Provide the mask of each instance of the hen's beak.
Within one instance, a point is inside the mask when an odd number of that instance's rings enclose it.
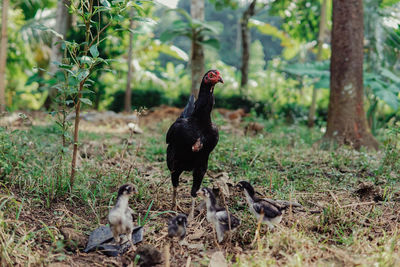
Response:
[[[221,76],[219,76],[218,82],[224,83],[224,82]]]

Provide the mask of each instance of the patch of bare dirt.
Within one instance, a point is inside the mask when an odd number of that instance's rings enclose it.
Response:
[[[361,200],[366,201],[366,200],[381,201],[383,200],[383,191],[380,187],[375,185],[371,182],[361,182],[358,186],[357,190],[355,192],[360,198]]]

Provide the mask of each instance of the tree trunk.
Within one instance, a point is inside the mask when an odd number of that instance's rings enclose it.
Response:
[[[194,31],[193,34],[191,49],[191,72],[192,80],[191,93],[197,98],[199,90],[200,83],[203,75],[204,75],[204,53],[203,46],[195,41],[199,39],[198,33]],[[204,0],[191,0],[190,12],[193,19],[204,20]]]
[[[241,91],[243,94],[243,89],[247,86],[248,80],[248,74],[250,54],[250,46],[251,40],[250,31],[248,25],[249,20],[255,13],[255,8],[257,1],[258,0],[253,0],[243,14],[240,22],[242,41],[242,54],[241,77]]]
[[[331,74],[330,81],[330,99],[328,113],[327,130],[324,137],[325,140],[331,140],[341,144],[346,144],[358,149],[363,146],[378,149],[378,143],[371,134],[368,128],[363,103],[363,9],[362,0],[334,0],[333,5],[332,53],[330,70]]]
[[[132,105],[131,102],[131,97],[132,93],[131,91],[132,71],[132,63],[133,43],[133,32],[129,31],[129,43],[128,58],[127,60],[128,66],[127,81],[125,94],[124,109],[125,112],[131,112]],[[129,29],[133,30],[133,18],[134,12],[133,8],[131,8],[130,15],[130,24]]]
[[[68,12],[68,7],[70,4],[70,0],[58,0],[56,14],[56,22],[55,31],[63,36],[64,40],[66,37],[66,35],[72,23],[72,15]],[[55,36],[52,39],[52,48],[50,58],[50,73],[55,73],[57,70],[57,66],[51,62],[62,62],[62,57],[61,44],[59,43],[61,39]],[[50,109],[52,102],[54,98],[57,94],[57,89],[53,88],[49,88],[49,93],[44,103],[44,107],[48,110]]]
[[[4,112],[6,107],[5,102],[5,71],[6,67],[7,51],[7,45],[8,39],[7,32],[8,16],[9,0],[3,0],[2,13],[2,18],[1,37],[0,58],[0,112]]]
[[[318,43],[317,50],[317,61],[321,61],[322,59],[322,55],[324,39],[325,32],[326,28],[327,8],[327,0],[323,0],[321,7],[321,11],[319,27]],[[309,112],[308,119],[308,127],[312,128],[314,126],[315,116],[316,106],[317,92],[318,88],[313,88],[312,96],[312,100]]]

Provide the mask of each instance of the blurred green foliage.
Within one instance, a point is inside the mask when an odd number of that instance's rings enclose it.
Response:
[[[234,109],[243,107],[266,117],[297,118],[286,121],[302,121],[311,101],[311,93],[314,87],[320,88],[317,103],[318,122],[321,126],[325,118],[329,97],[329,63],[315,63],[319,28],[319,16],[322,0],[278,1],[269,1],[264,9],[249,22],[252,37],[249,80],[248,88],[241,94],[239,90],[241,55],[239,20],[248,3],[235,0],[205,0],[205,22],[193,22],[190,17],[190,1],[178,1],[176,13],[158,2],[139,1],[141,13],[134,21],[133,59],[132,100],[133,109],[144,106],[148,108],[162,104],[184,106],[190,90],[190,73],[189,69],[190,41],[181,35],[190,35],[190,25],[205,29],[204,41],[208,44],[205,51],[206,69],[216,68],[221,71],[226,84],[216,87],[216,106]],[[57,0],[29,0],[25,1],[11,1],[10,18],[8,26],[7,91],[6,96],[9,110],[26,109],[40,109],[47,95],[47,89],[56,83],[47,73],[50,65],[51,31],[42,31],[43,27],[53,27]],[[399,117],[399,69],[400,28],[396,15],[400,9],[399,1],[389,0],[365,0],[364,4],[365,28],[365,71],[364,80],[367,116],[373,132],[392,121],[397,121]],[[121,110],[126,83],[127,69],[126,61],[129,39],[129,12],[125,12],[104,33],[105,38],[98,46],[99,57],[114,59],[107,64],[100,64],[92,77],[92,93],[86,96],[95,105],[91,108]],[[82,42],[83,34],[80,23],[74,23],[67,37],[68,41]],[[330,53],[329,31],[325,33],[322,58],[329,59]],[[328,31],[331,26],[331,8],[328,4]],[[104,24],[109,21],[104,16],[100,22]]]

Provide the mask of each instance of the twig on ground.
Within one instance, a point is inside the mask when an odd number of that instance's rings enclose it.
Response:
[[[368,202],[354,203],[342,206],[341,208],[353,207],[358,206],[367,205],[374,204],[377,202],[373,201],[370,201]]]
[[[186,267],[190,267],[191,261],[191,256],[190,256],[187,258]]]
[[[338,206],[339,208],[343,208],[342,207],[338,201],[338,200],[334,194],[331,190],[327,191],[329,192],[331,196]]]

